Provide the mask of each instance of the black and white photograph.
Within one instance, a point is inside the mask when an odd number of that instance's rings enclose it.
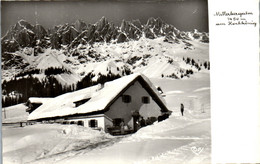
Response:
[[[211,163],[212,159],[211,114],[211,72],[209,23],[208,0],[203,0],[98,0],[77,1],[1,1],[1,49],[2,125],[2,163],[9,164],[39,163],[46,164],[54,163],[123,164],[152,164]]]

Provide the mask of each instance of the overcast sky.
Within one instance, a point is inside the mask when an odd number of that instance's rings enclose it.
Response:
[[[162,18],[165,22],[173,25],[180,30],[189,31],[196,29],[203,31],[208,32],[208,8],[206,0],[167,0],[169,1],[161,0],[162,1],[154,0],[143,1],[133,0],[110,1],[106,0],[85,1],[47,2],[2,2],[1,24],[2,30],[2,34],[6,33],[6,31],[20,19],[24,19],[33,25],[37,22],[47,28],[53,27],[55,25],[66,23],[72,23],[79,19],[80,19],[87,23],[96,23],[103,15],[110,21],[119,24],[123,19],[127,20],[138,19],[143,23],[145,23],[149,17]]]

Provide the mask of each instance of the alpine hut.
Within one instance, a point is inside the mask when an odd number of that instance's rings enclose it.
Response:
[[[67,124],[76,124],[97,129],[101,129],[112,134],[123,134],[137,131],[140,127],[151,124],[163,116],[168,116],[171,112],[167,109],[165,101],[156,88],[148,78],[142,74],[137,73],[135,74],[129,75],[115,80],[76,91],[64,94],[51,99],[41,105],[28,116],[28,121],[49,121],[51,122],[59,120]]]

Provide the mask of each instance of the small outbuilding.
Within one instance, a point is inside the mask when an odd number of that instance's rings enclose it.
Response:
[[[153,122],[157,121],[160,116],[170,115],[171,111],[167,109],[165,101],[157,89],[147,77],[142,74],[138,73],[120,78],[112,81],[76,91],[64,94],[51,99],[41,105],[29,115],[28,119],[29,121],[60,122],[64,124],[76,124],[101,130],[101,129],[112,134],[125,134],[137,131],[140,127],[152,124]]]

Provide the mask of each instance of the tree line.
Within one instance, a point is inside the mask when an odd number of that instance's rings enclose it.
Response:
[[[81,89],[95,85],[100,83],[104,83],[122,77],[119,75],[115,75],[110,72],[110,73],[106,75],[98,74],[98,79],[95,81],[91,80],[95,75],[91,73],[87,74],[83,79],[72,85],[63,85],[53,76],[46,76],[44,79],[40,80],[37,78],[30,75],[26,77],[16,78],[13,79],[9,81],[3,81],[2,86],[2,107],[5,107],[18,104],[27,102],[30,97],[55,97],[62,94],[73,91]]]

